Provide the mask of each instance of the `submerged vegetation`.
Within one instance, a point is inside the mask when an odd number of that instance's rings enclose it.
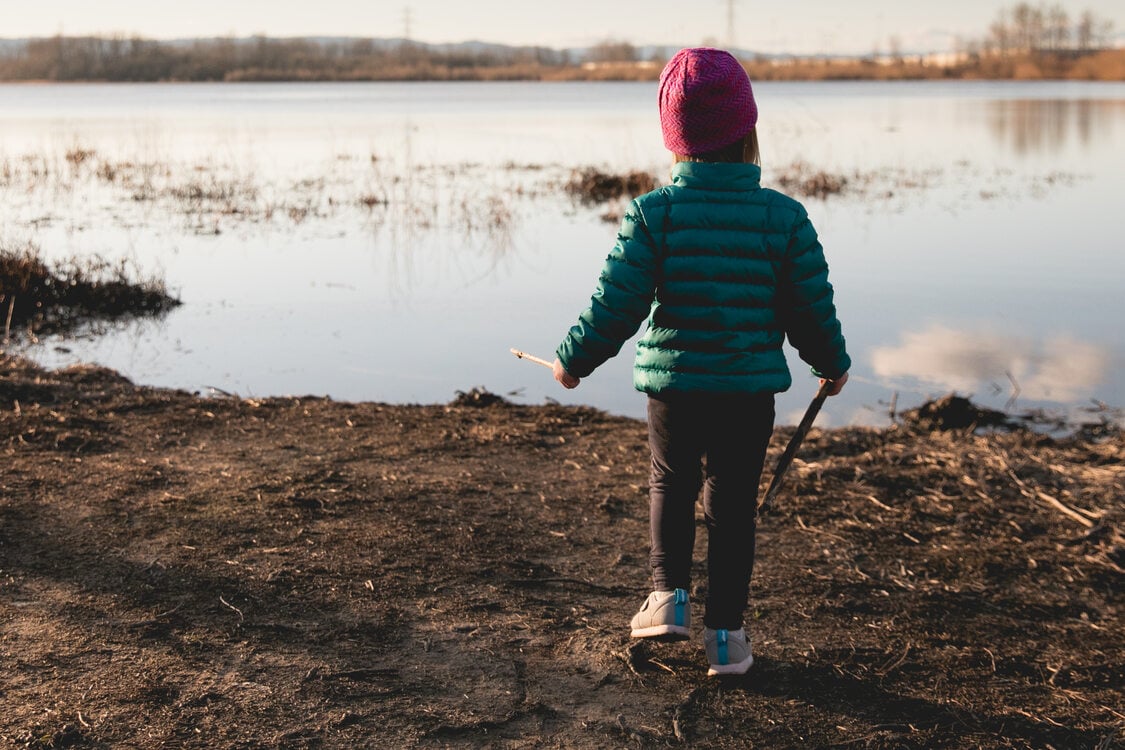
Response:
[[[131,207],[143,213],[152,207],[182,218],[195,234],[219,234],[236,223],[282,223],[290,227],[352,211],[368,227],[387,226],[394,231],[457,230],[467,237],[505,235],[515,220],[513,200],[542,192],[543,186],[529,185],[517,175],[509,185],[497,185],[493,191],[462,191],[460,186],[480,169],[479,164],[414,166],[399,172],[394,165],[372,155],[360,158],[345,154],[328,170],[271,176],[233,160],[183,163],[167,159],[117,158],[77,144],[60,153],[31,153],[10,157],[0,156],[0,191],[7,190],[12,203],[42,198],[41,205],[56,203],[61,196],[91,195],[94,191],[108,191],[118,219]],[[541,168],[511,167],[506,173],[525,172],[541,180]],[[56,218],[49,213],[34,220],[36,224],[50,223]]]
[[[101,257],[72,258],[58,263],[47,263],[35,246],[29,244],[22,247],[0,246],[0,340],[7,342],[14,332],[24,331],[33,336],[37,333],[69,330],[91,321],[161,314],[180,304],[179,300],[169,294],[163,281],[155,277],[141,275],[127,259],[113,262]]]
[[[217,235],[246,224],[287,229],[318,221],[348,218],[370,233],[390,232],[399,240],[433,232],[454,232],[472,244],[507,244],[528,203],[564,195],[580,206],[599,210],[604,221],[619,221],[626,201],[663,185],[659,168],[614,169],[601,165],[570,167],[559,164],[505,163],[499,171],[479,163],[417,165],[372,154],[337,154],[328,168],[321,164],[268,172],[238,158],[182,161],[146,154],[143,158],[107,154],[87,145],[72,143],[56,151],[0,156],[0,192],[9,207],[25,208],[25,228],[47,226],[62,221],[79,231],[107,219],[121,226],[149,225],[157,212],[182,222],[189,232],[199,235]],[[1079,175],[1057,172],[1034,176],[1026,186],[1013,173],[985,172],[960,162],[952,173],[939,168],[832,171],[800,160],[764,166],[763,185],[809,199],[866,198],[869,209],[932,188],[953,176],[967,182],[965,195],[988,199],[1029,193],[1039,199],[1054,185],[1073,183]]]
[[[634,170],[619,174],[606,172],[594,167],[585,167],[574,171],[565,186],[567,192],[585,202],[602,202],[627,197],[632,198],[651,191],[657,187],[656,179],[648,172]]]
[[[822,170],[814,170],[804,162],[795,162],[780,172],[777,177],[777,183],[784,191],[805,197],[811,197],[824,198],[842,193],[849,182],[848,178],[842,175],[832,174]]]

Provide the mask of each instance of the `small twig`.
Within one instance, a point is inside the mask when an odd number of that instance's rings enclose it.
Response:
[[[159,624],[165,618],[175,613],[181,608],[183,603],[182,602],[171,609],[155,615],[151,618],[133,622],[127,624],[128,628],[143,628]]]
[[[911,649],[911,644],[908,643],[900,656],[891,663],[886,664],[876,672],[881,676],[886,676],[900,666],[906,659]]]
[[[1016,403],[1021,392],[1020,386],[1013,375],[1010,371],[1006,371],[1005,373],[1012,385],[1011,395],[1005,405],[1005,410],[1010,411]]]
[[[10,333],[11,323],[13,318],[14,308],[16,298],[13,294],[9,299],[8,309],[5,324],[3,340],[3,345],[6,346],[10,343]]]
[[[529,361],[543,366],[549,369],[554,369],[554,364],[540,358],[526,353],[520,350],[512,348],[510,350],[512,354],[521,359],[525,359]]]
[[[645,676],[637,669],[636,662],[638,658],[636,651],[642,646],[640,641],[630,644],[624,652],[620,651],[612,651],[611,654],[625,663],[630,672],[631,672],[643,682]]]
[[[241,620],[245,620],[242,611],[228,602],[220,595],[219,599],[221,603],[232,610],[237,613]]]
[[[615,595],[621,593],[620,587],[615,588],[601,585],[579,579],[567,577],[546,577],[542,578],[518,578],[508,579],[508,583],[515,585],[526,586],[531,586],[539,584],[568,584],[582,586],[593,590]]]
[[[692,710],[699,699],[700,695],[707,689],[703,686],[700,686],[693,689],[675,708],[672,721],[673,731],[674,735],[679,742],[688,742],[687,734],[684,724],[688,713]]]
[[[153,619],[160,619],[168,616],[176,612],[182,607],[183,603],[181,602],[171,609],[156,615],[155,615]]]
[[[841,542],[846,542],[847,540],[843,537],[828,531],[806,525],[801,516],[797,514],[796,518],[799,528],[810,533],[823,535]]]
[[[1092,528],[1095,523],[1055,498],[1040,490],[1033,489],[1025,482],[1018,477],[1006,458],[997,452],[994,452],[1002,466],[1017,486],[1020,492],[1030,499],[1040,499],[1066,516],[1088,528]]]
[[[991,660],[991,664],[992,672],[995,673],[997,668],[996,663],[996,658],[992,651],[987,648],[982,648],[989,656]]]
[[[868,499],[877,506],[885,510],[889,511],[893,511],[895,509],[881,502],[873,495],[868,495],[867,498]]]

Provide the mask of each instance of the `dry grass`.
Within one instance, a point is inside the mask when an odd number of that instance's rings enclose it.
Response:
[[[517,219],[511,197],[545,193],[550,178],[539,165],[504,167],[505,182],[487,190],[467,187],[477,179],[478,164],[403,167],[368,153],[357,159],[349,154],[338,155],[337,161],[362,165],[357,169],[300,174],[283,181],[266,177],[253,169],[226,162],[178,163],[171,160],[117,158],[77,144],[61,152],[41,152],[0,158],[0,189],[10,190],[14,200],[34,200],[35,194],[76,195],[91,190],[110,190],[121,203],[145,204],[183,218],[190,230],[202,234],[220,234],[233,223],[287,223],[293,227],[312,220],[333,218],[351,210],[368,226],[390,226],[407,231],[451,230],[475,235],[485,231],[506,234]]]
[[[656,188],[657,182],[651,173],[636,170],[618,174],[604,172],[594,167],[585,167],[574,171],[565,186],[567,192],[585,202],[597,203],[624,198],[632,198],[651,191]]]
[[[179,301],[170,295],[161,279],[143,276],[126,259],[114,262],[98,256],[71,259],[52,265],[43,260],[36,246],[28,244],[21,247],[0,246],[0,321],[4,341],[9,340],[14,327],[30,334],[70,329],[94,319],[110,319],[141,315],[158,315],[178,305]]]
[[[832,174],[822,170],[814,169],[804,162],[795,162],[779,173],[776,179],[779,186],[786,192],[804,197],[814,197],[823,199],[829,196],[841,194],[849,183],[848,178],[842,175]]]

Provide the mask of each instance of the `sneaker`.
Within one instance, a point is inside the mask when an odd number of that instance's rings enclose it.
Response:
[[[631,636],[635,638],[648,638],[666,636],[685,638],[689,635],[691,608],[687,591],[682,588],[672,591],[655,591],[650,594],[631,622]]]
[[[744,629],[732,630],[704,628],[704,644],[710,666],[708,676],[723,675],[736,675],[745,674],[753,664],[751,646]]]

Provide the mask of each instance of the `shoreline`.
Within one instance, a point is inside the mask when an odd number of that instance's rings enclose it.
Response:
[[[804,748],[863,742],[869,747],[1093,747],[1118,734],[1125,537],[1125,438],[1052,440],[1036,434],[844,428],[809,433],[775,506],[758,524],[758,558],[747,620],[757,662],[744,678],[707,679],[697,623],[691,640],[671,644],[630,640],[626,624],[648,588],[647,444],[643,422],[579,407],[518,406],[471,393],[444,406],[400,406],[309,398],[200,398],[183,391],[135,386],[115,372],[90,366],[51,371],[0,357],[0,656],[4,663],[0,740],[31,747],[365,747],[376,737],[388,747],[662,747],[673,742],[712,748]],[[699,516],[692,596],[700,608],[705,598],[704,522]],[[763,487],[792,429],[780,427],[770,445]]]
[[[80,82],[97,83],[220,82],[224,83],[257,82],[342,82],[597,81],[658,81],[661,66],[654,60],[613,61],[563,64],[530,60],[497,62],[463,61],[452,62],[441,59],[353,59],[345,66],[333,68],[335,62],[314,58],[303,67],[283,57],[256,64],[251,60],[194,58],[190,55],[166,60],[152,69],[139,64],[126,66],[120,71],[113,67],[59,70],[41,61],[34,63],[0,57],[0,83]],[[740,60],[753,81],[834,81],[893,80],[913,82],[932,80],[961,81],[1047,81],[1080,80],[1110,82],[1125,82],[1125,47],[1099,50],[981,55],[953,61],[924,60],[907,57],[894,61],[864,57],[833,59],[816,58],[756,59]],[[109,71],[103,74],[90,74],[89,70]]]
[[[5,665],[0,740],[36,747],[365,746],[375,736],[392,747],[600,747],[681,743],[713,748],[824,746],[863,742],[873,747],[1095,746],[1118,733],[1124,557],[1125,437],[1053,439],[1025,431],[985,434],[914,429],[815,428],[802,446],[774,511],[762,519],[748,622],[757,663],[745,678],[708,680],[696,626],[691,641],[665,645],[629,639],[627,620],[647,592],[647,447],[643,422],[582,407],[518,406],[471,393],[447,405],[419,406],[339,402],[321,398],[201,398],[183,391],[137,386],[110,370],[87,365],[49,372],[22,360],[0,357],[0,601],[0,657]],[[692,596],[703,610],[705,530],[699,517]],[[771,442],[763,488],[792,428],[780,428]]]

